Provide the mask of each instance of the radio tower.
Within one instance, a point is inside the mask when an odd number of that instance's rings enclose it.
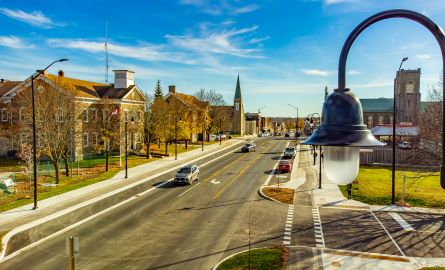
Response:
[[[108,43],[107,26],[107,21],[105,24],[105,65],[106,63],[105,72],[105,83],[108,83],[108,75],[109,67],[108,50]]]

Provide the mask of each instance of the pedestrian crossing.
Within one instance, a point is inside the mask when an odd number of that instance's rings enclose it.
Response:
[[[289,205],[288,211],[285,228],[283,243],[284,246],[290,246],[291,242],[292,227],[293,221],[293,215],[294,207],[293,205]]]

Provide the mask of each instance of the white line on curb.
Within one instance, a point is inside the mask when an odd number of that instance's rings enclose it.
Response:
[[[397,221],[402,228],[407,231],[414,231],[414,228],[406,221],[397,213],[390,212],[389,214],[393,217],[395,221]]]
[[[370,212],[378,222],[390,238],[399,251],[402,255],[403,256],[405,257],[406,256],[399,246],[388,231],[387,230],[377,217],[371,209]]]

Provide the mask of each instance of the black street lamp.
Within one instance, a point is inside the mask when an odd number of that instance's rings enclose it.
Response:
[[[128,178],[128,136],[127,132],[128,128],[127,129],[128,117],[128,112],[126,112],[125,117],[125,137],[125,178]],[[134,124],[134,119],[135,118],[131,117],[131,123]]]
[[[439,45],[442,55],[443,73],[445,70],[445,36],[441,28],[430,19],[422,14],[408,10],[397,9],[384,11],[376,14],[363,21],[349,35],[343,46],[339,60],[338,73],[338,89],[335,89],[333,93],[329,95],[323,105],[322,115],[323,115],[322,123],[318,129],[302,144],[317,145],[326,145],[324,154],[325,168],[326,175],[336,184],[344,185],[352,182],[358,174],[359,160],[359,147],[364,146],[382,146],[384,144],[376,139],[363,123],[363,114],[361,104],[359,100],[346,86],[346,62],[348,53],[354,41],[359,35],[363,31],[371,25],[379,21],[392,18],[403,18],[415,21],[426,27],[434,36]],[[445,189],[444,165],[445,149],[445,138],[443,134],[445,130],[445,123],[442,121],[442,159],[440,183],[443,189]],[[445,112],[445,101],[442,104],[442,112]],[[445,94],[444,87],[441,92]],[[343,168],[351,168],[347,171]]]
[[[296,136],[299,131],[299,111],[298,107],[296,107],[290,104],[286,104],[289,106],[295,109],[296,109],[297,113],[296,129],[295,134]]]
[[[409,57],[404,57],[400,63],[398,71],[395,78],[394,79],[393,100],[393,111],[392,132],[392,197],[391,204],[395,204],[395,172],[396,168],[395,163],[395,159],[396,147],[395,149],[396,142],[395,137],[396,139],[396,118],[397,120],[396,113],[397,108],[396,105],[396,84],[397,76],[401,69],[403,62],[407,61]]]
[[[207,113],[204,117],[204,120],[202,124],[202,151],[204,151],[204,142],[205,134],[205,130],[204,126],[206,125],[207,119]]]
[[[219,142],[221,146],[222,143],[222,121],[226,120],[225,119],[224,117],[220,119],[219,138]]]
[[[54,61],[45,68],[45,69],[37,71],[37,74],[31,76],[31,80],[32,102],[32,107],[33,129],[32,127],[33,135],[33,168],[34,186],[33,184],[34,190],[34,205],[32,209],[35,210],[38,208],[37,205],[37,157],[36,150],[37,152],[36,141],[36,129],[35,108],[35,98],[34,83],[34,79],[35,79],[42,74],[50,67],[54,64],[58,62],[62,62],[67,61],[69,60],[65,58]]]
[[[319,178],[318,176],[319,184],[318,189],[322,189],[322,171],[321,173],[322,167],[322,147],[323,146],[319,145]],[[312,120],[314,117],[312,116],[316,115],[318,116],[319,122],[319,123],[321,122],[321,118],[319,114],[317,113],[311,113],[313,114],[307,115],[312,117]],[[314,128],[316,123],[316,121],[314,124]],[[315,151],[314,152],[315,154]],[[315,162],[315,159],[314,160]]]

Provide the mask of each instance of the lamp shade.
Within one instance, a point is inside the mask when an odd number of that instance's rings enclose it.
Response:
[[[363,115],[361,103],[357,97],[348,89],[340,90],[336,88],[333,93],[329,95],[323,105],[322,116],[322,123],[303,144],[310,145],[335,146],[361,146],[365,147],[378,146],[382,146],[386,144],[377,140],[363,122]]]

